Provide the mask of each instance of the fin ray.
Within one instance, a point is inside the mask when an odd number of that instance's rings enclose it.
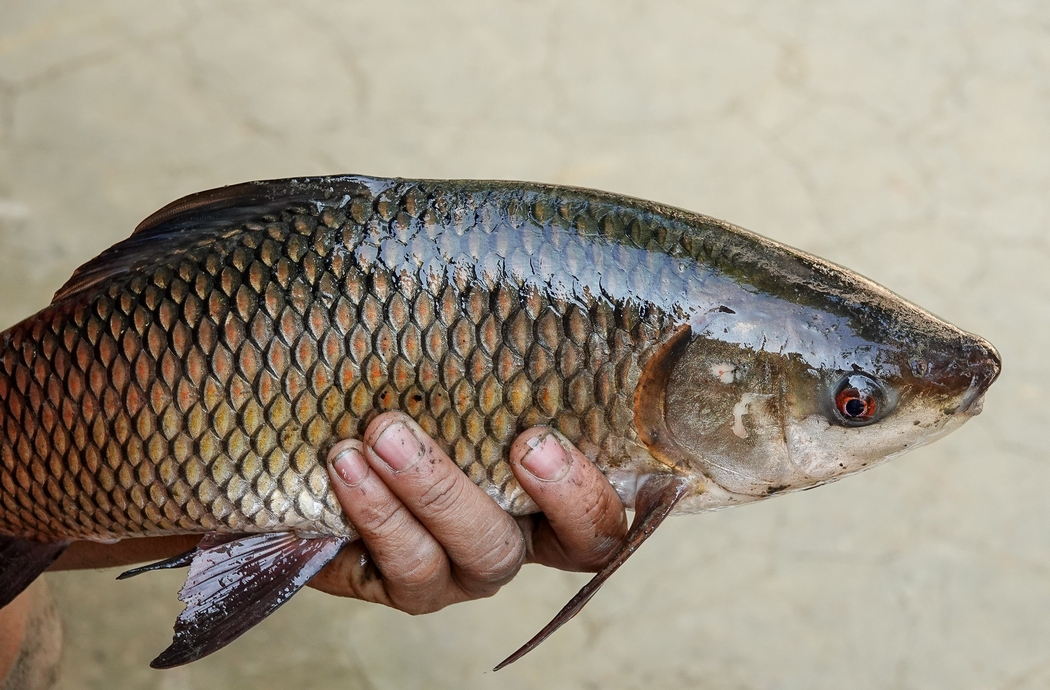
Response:
[[[292,533],[267,533],[238,538],[198,548],[193,556],[186,582],[178,596],[187,605],[175,622],[173,643],[150,664],[154,668],[169,668],[191,662],[221,649],[272,613],[300,589],[333,558],[348,540],[341,537],[302,538]]]
[[[224,543],[249,536],[241,533],[227,534],[210,533],[204,536],[199,543],[191,549],[181,554],[159,561],[127,570],[118,575],[116,579],[121,580],[129,579],[147,572],[159,570],[187,567],[191,565],[194,557],[198,552]]]
[[[659,475],[649,479],[640,489],[637,496],[635,517],[622,545],[611,561],[590,580],[561,610],[544,628],[520,648],[492,669],[497,671],[516,661],[535,648],[557,630],[578,614],[599,589],[609,578],[641,545],[655,530],[671,512],[673,508],[686,493],[691,482],[681,475]]]
[[[148,572],[165,569],[171,569],[185,567],[191,565],[193,558],[197,552],[197,547],[179,555],[150,564],[130,569],[119,574],[116,579],[123,580]]]

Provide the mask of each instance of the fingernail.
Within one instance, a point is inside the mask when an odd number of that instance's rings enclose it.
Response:
[[[521,464],[526,470],[539,479],[545,481],[557,481],[563,479],[568,473],[570,466],[570,459],[564,447],[551,432],[538,438],[529,439],[527,443],[529,449],[521,460]]]
[[[407,426],[400,422],[395,422],[384,429],[371,445],[376,455],[390,467],[395,472],[403,471],[413,466],[423,456],[423,446]]]
[[[363,456],[355,449],[349,448],[340,452],[331,462],[332,467],[339,478],[345,485],[352,487],[361,483],[367,475],[369,468]]]

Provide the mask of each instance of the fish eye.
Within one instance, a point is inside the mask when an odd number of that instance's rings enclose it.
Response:
[[[854,373],[843,377],[835,389],[834,402],[836,421],[846,426],[860,426],[872,423],[882,417],[886,411],[886,397],[882,385],[871,377],[865,374]]]

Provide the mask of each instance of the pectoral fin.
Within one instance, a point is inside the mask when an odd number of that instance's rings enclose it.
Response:
[[[170,668],[196,660],[222,648],[268,616],[299,590],[334,557],[348,540],[336,537],[304,538],[291,533],[269,533],[237,538],[216,544],[203,542],[193,553],[186,582],[178,596],[187,606],[175,622],[173,643],[150,664],[154,668]],[[155,564],[160,567],[176,567],[181,561],[169,565]]]
[[[68,546],[68,542],[44,543],[0,535],[0,609],[13,600],[35,580]]]
[[[635,505],[635,517],[622,545],[611,561],[588,582],[543,629],[524,645],[492,670],[497,671],[521,658],[580,612],[585,605],[609,578],[641,545],[655,530],[671,512],[673,508],[687,492],[690,482],[684,477],[677,475],[659,475],[649,478],[638,492]]]

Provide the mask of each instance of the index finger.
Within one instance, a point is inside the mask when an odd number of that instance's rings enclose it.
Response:
[[[392,491],[433,535],[443,547],[457,570],[461,586],[467,589],[478,588],[487,589],[504,583],[515,574],[524,556],[523,538],[514,520],[465,474],[429,436],[406,414],[392,412],[379,416],[365,433],[365,456],[372,468]]]

